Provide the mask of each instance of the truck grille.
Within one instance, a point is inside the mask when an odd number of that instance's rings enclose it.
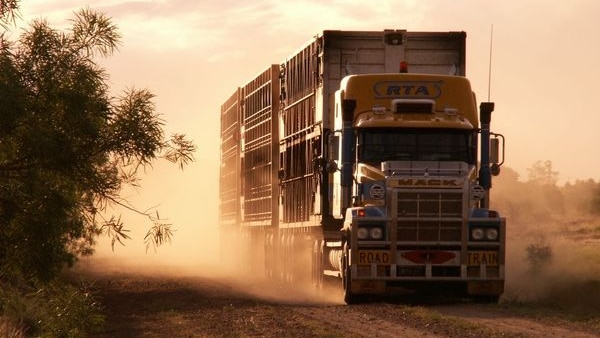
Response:
[[[446,189],[438,190],[416,191],[397,191],[397,210],[398,240],[400,241],[433,242],[431,241],[440,242],[461,241],[462,229],[463,199],[462,190]]]

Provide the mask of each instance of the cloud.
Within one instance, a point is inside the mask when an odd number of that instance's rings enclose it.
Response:
[[[177,0],[97,0],[88,6],[93,9],[106,13],[119,27],[124,38],[124,44],[130,48],[147,49],[153,52],[176,50],[197,49],[206,53],[212,61],[243,57],[243,50],[256,50],[259,46],[272,45],[271,41],[282,41],[276,48],[289,51],[324,29],[372,29],[393,28],[393,23],[399,21],[409,22],[419,18],[418,2],[414,0],[403,2],[401,6],[393,5],[395,1],[378,1],[378,6],[365,6],[363,2],[356,0],[331,0],[327,1],[307,0],[278,1],[274,0],[257,0],[250,2],[242,2],[235,0],[211,0],[199,1]],[[31,0],[22,4],[28,22],[34,17],[44,16],[55,26],[66,27],[75,10],[89,5],[73,0]]]
[[[200,2],[179,0],[168,1],[144,0],[133,1],[113,0],[98,0],[90,4],[79,1],[59,0],[50,1],[44,0],[32,0],[21,3],[24,25],[36,18],[46,18],[54,27],[66,28],[70,25],[69,21],[77,10],[87,7],[107,14],[118,26],[124,38],[125,44],[138,48],[142,48],[157,51],[161,50],[195,48],[214,44],[223,39],[220,28],[221,18],[227,16],[222,7],[223,3],[204,1]]]

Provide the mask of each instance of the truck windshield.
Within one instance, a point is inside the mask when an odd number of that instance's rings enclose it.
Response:
[[[371,128],[358,130],[358,160],[377,166],[384,161],[459,161],[474,164],[476,160],[476,146],[473,132],[465,130],[435,129],[414,129]]]

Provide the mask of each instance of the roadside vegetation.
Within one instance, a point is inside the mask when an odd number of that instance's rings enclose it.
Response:
[[[143,214],[148,220],[146,242],[149,248],[168,241],[172,233],[171,225],[158,217],[158,211],[141,211],[121,197],[120,193],[125,186],[140,186],[138,173],[158,160],[168,160],[182,168],[193,160],[194,144],[183,135],[176,134],[167,139],[163,131],[164,122],[156,111],[152,93],[145,89],[127,89],[117,98],[112,97],[107,82],[109,75],[94,61],[100,57],[110,57],[120,45],[120,35],[116,26],[106,15],[87,9],[82,9],[74,13],[70,29],[61,32],[42,19],[34,20],[15,42],[8,39],[8,34],[0,35],[0,175],[0,336],[82,337],[102,323],[98,304],[84,286],[74,284],[65,280],[64,272],[81,257],[92,254],[97,236],[108,235],[113,239],[113,245],[128,238],[128,228],[112,210]],[[6,30],[15,29],[20,2],[13,0],[0,0],[0,26]]]
[[[592,179],[569,182],[559,185],[559,173],[553,170],[551,161],[540,161],[533,163],[526,181],[521,180],[516,172],[507,167],[496,179],[492,190],[494,207],[502,212],[507,218],[507,289],[503,298],[503,306],[534,316],[541,314],[561,320],[585,322],[600,329],[600,245],[600,183]]]

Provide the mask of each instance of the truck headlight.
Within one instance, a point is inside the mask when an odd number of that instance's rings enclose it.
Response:
[[[484,237],[484,232],[482,228],[475,228],[471,229],[471,238],[474,240],[482,240]]]
[[[471,240],[478,241],[497,241],[499,237],[499,232],[497,228],[493,227],[472,227],[470,230],[470,236]]]
[[[358,239],[363,240],[368,239],[369,235],[369,229],[365,227],[359,227],[357,231],[357,235]]]
[[[383,230],[379,227],[374,227],[370,229],[370,237],[373,239],[378,240],[383,238]]]
[[[384,239],[385,236],[383,227],[379,225],[362,225],[364,226],[359,226],[357,230],[357,238],[360,240],[380,240]]]
[[[497,240],[498,238],[498,230],[495,228],[487,228],[485,232],[485,238],[488,240]]]

